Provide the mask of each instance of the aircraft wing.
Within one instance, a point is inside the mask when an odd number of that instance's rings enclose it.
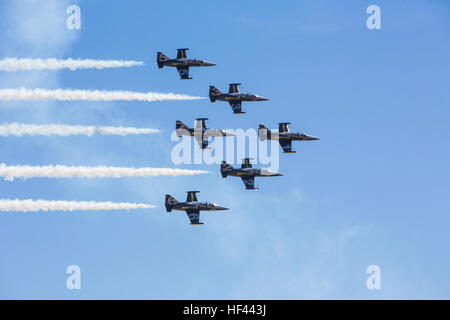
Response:
[[[195,209],[190,209],[192,210],[186,210],[187,215],[191,223],[191,225],[199,225],[204,223],[199,222],[200,215],[200,211]]]
[[[254,176],[245,176],[241,177],[244,184],[246,188],[250,190],[255,189],[254,186]]]
[[[289,139],[279,139],[279,142],[282,148],[285,153],[292,153],[292,141]]]
[[[241,111],[242,107],[242,102],[240,101],[229,101],[229,103],[233,111],[233,113],[237,114],[242,113],[246,113]]]
[[[202,134],[197,134],[199,135],[195,135],[195,138],[201,149],[206,149],[208,146],[208,138],[206,137]]]
[[[182,80],[189,79],[193,79],[189,77],[189,67],[187,66],[177,66],[177,69],[179,73]]]
[[[205,118],[198,118],[197,120],[196,118],[196,123],[195,128],[198,130],[204,129],[206,128],[206,124],[205,121],[209,119]]]
[[[198,191],[188,191],[187,193],[187,197],[186,202],[196,202],[198,201],[197,198],[196,194],[200,192]]]
[[[186,48],[180,48],[182,49],[177,49],[177,59],[183,59],[187,58],[187,56],[186,51],[190,49]]]
[[[233,83],[229,84],[229,93],[239,93],[239,89],[238,86],[242,84],[239,83]]]
[[[252,165],[250,161],[250,158],[245,158],[244,157],[243,162],[241,166],[242,169],[248,168],[252,168]]]
[[[284,123],[279,123],[279,131],[280,133],[284,133],[289,132],[289,127],[288,127],[290,123],[286,123],[288,122]]]

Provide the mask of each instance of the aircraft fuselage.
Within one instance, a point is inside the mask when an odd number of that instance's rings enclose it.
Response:
[[[215,95],[215,99],[221,101],[266,101],[270,99],[263,97],[253,94],[231,93],[222,93],[224,94]]]
[[[301,133],[297,133],[287,132],[288,133],[284,133],[272,134],[272,140],[279,139],[279,140],[284,139],[288,139],[292,141],[305,141],[320,140],[318,139],[320,138]]]
[[[180,67],[178,66],[187,67],[192,67],[211,66],[215,66],[215,64],[207,61],[195,59],[191,59],[184,58],[180,59],[170,59],[161,63],[163,66]]]
[[[282,176],[282,174],[270,171],[266,169],[246,168],[237,168],[226,172],[228,173],[225,173],[230,176],[235,176],[239,177],[246,176],[260,177],[271,176]]]
[[[320,140],[320,138],[312,136],[302,133],[293,133],[289,132],[285,133],[273,132],[269,134],[268,134],[266,139],[271,140],[279,140],[300,141],[307,141]]]
[[[226,136],[234,136],[234,134],[228,133],[224,130],[203,128],[204,129],[190,128],[186,129],[182,128],[184,129],[177,129],[178,133],[178,137],[183,135],[188,136],[198,136],[196,135],[203,136],[219,137]]]
[[[211,211],[228,210],[228,208],[216,205],[216,204],[211,203],[191,202],[183,202],[172,206],[171,210],[188,211]]]

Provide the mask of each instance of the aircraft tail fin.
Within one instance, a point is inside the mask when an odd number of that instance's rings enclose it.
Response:
[[[164,64],[164,62],[170,60],[168,57],[161,52],[157,52],[157,60],[158,68],[163,68]]]
[[[224,161],[222,161],[221,166],[221,173],[223,178],[226,178],[228,174],[228,172],[233,170],[234,169],[231,165]]]
[[[264,141],[268,139],[270,140],[271,138],[271,131],[265,127],[266,126],[260,124],[259,127],[258,133],[259,135],[260,141]]]
[[[213,86],[210,86],[209,93],[209,95],[211,102],[215,102],[216,98],[214,97],[223,93],[222,92]]]
[[[189,132],[189,129],[187,125],[186,125],[181,121],[177,120],[176,123],[176,131],[178,138],[182,136],[183,134],[184,133]],[[184,135],[186,135],[185,133]]]
[[[166,210],[167,212],[171,212],[174,205],[178,204],[179,202],[174,198],[170,195],[166,194],[165,199],[165,204]]]

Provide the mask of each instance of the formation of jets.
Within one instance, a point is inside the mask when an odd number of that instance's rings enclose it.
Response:
[[[167,213],[173,210],[185,211],[192,225],[199,225],[203,224],[200,220],[200,211],[217,211],[228,210],[228,208],[212,203],[206,203],[198,202],[196,194],[200,191],[188,191],[186,202],[179,202],[170,195],[166,194],[165,199],[165,205]],[[271,177],[282,176],[283,174],[266,169],[253,168],[251,162],[252,158],[244,158],[242,163],[241,168],[235,168],[224,161],[221,163],[220,172],[223,178],[232,177],[240,177],[244,184],[246,190],[259,190],[255,186],[255,177]],[[298,133],[290,132],[289,128],[290,122],[279,123],[279,128],[278,132],[272,132],[263,125],[259,124],[258,135],[261,141],[272,140],[277,140],[281,146],[284,153],[296,153],[292,149],[292,141],[308,141],[319,140],[319,138],[303,133]],[[234,114],[245,114],[242,110],[242,102],[253,101],[266,101],[270,99],[254,94],[244,94],[239,92],[240,83],[230,83],[228,93],[223,93],[214,86],[209,86],[209,97],[211,102],[220,101],[225,101],[229,103]],[[178,120],[176,122],[176,133],[179,138],[183,136],[189,136],[194,137],[202,150],[207,149],[209,142],[209,137],[221,137],[234,136],[236,135],[220,129],[211,129],[206,127],[206,121],[209,118],[197,118],[195,128],[190,128],[182,122]],[[215,66],[214,63],[202,60],[194,59],[188,59],[186,54],[187,48],[178,49],[177,59],[170,59],[161,52],[157,52],[157,64],[159,68],[168,67],[176,67],[182,80],[189,79],[189,67]]]

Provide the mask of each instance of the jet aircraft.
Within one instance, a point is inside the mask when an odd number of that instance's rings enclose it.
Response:
[[[253,168],[250,162],[251,158],[244,158],[240,169],[238,168],[234,168],[229,164],[223,161],[221,165],[221,173],[223,178],[226,178],[228,176],[235,176],[241,178],[245,186],[246,190],[258,190],[258,188],[255,188],[254,183],[255,177],[266,177],[281,176],[284,174],[273,172],[267,169],[259,169]]]
[[[264,97],[253,94],[243,94],[239,92],[238,86],[242,84],[238,83],[230,83],[229,86],[229,93],[223,93],[213,86],[210,86],[209,95],[211,102],[215,102],[216,100],[229,102],[234,114],[243,114],[246,112],[242,112],[242,101],[266,101],[270,99]]]
[[[188,59],[186,53],[187,50],[190,50],[187,48],[178,49],[177,58],[175,59],[171,59],[169,58],[161,52],[157,52],[157,60],[158,68],[163,68],[164,66],[171,67],[176,67],[179,73],[182,80],[193,79],[189,77],[189,68],[192,67],[211,66],[215,66],[214,63],[202,60],[194,59]]]
[[[305,141],[320,140],[320,138],[312,136],[302,133],[291,133],[288,127],[290,123],[286,122],[284,123],[279,123],[279,130],[277,133],[273,133],[263,125],[259,125],[259,136],[261,141],[270,140],[278,140],[282,148],[284,153],[296,153],[292,149],[292,141]]]
[[[206,121],[209,118],[197,118],[195,128],[190,128],[182,122],[178,120],[176,122],[176,133],[179,139],[182,136],[193,136],[197,141],[201,149],[207,149],[209,141],[208,137],[214,137],[235,136],[235,134],[224,131],[226,130],[214,129],[206,128]]]
[[[167,194],[165,196],[165,203],[166,211],[170,212],[173,210],[186,211],[189,219],[190,219],[191,225],[200,225],[204,223],[199,222],[200,215],[200,211],[213,211],[228,210],[228,208],[220,206],[216,204],[210,203],[204,203],[198,202],[196,194],[200,191],[187,191],[187,198],[186,202],[179,202],[171,196]]]

